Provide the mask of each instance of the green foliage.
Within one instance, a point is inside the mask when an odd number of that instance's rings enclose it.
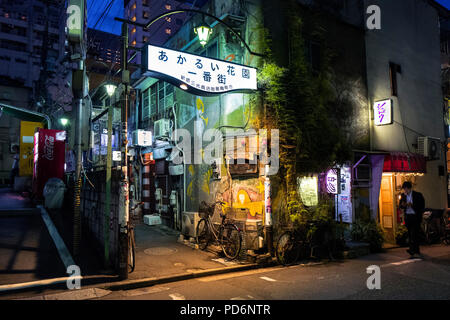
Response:
[[[301,11],[294,1],[290,1],[287,18],[289,31],[289,63],[285,66],[280,66],[275,60],[267,46],[264,51],[269,54],[260,69],[259,78],[264,90],[264,101],[266,112],[266,116],[271,124],[265,126],[280,129],[280,157],[281,173],[286,181],[288,193],[292,190],[297,174],[322,171],[336,163],[342,163],[350,158],[351,145],[347,139],[342,125],[351,117],[351,108],[348,103],[342,103],[333,89],[333,83],[337,81],[333,75],[330,61],[333,54],[326,46],[326,31],[312,19],[305,22],[300,18]],[[308,47],[303,36],[307,32],[321,44],[320,65],[320,70],[313,70],[307,58]]]
[[[372,220],[358,219],[352,226],[351,235],[353,240],[363,242],[369,243],[371,252],[381,252],[384,241],[384,232],[376,221]]]
[[[395,234],[396,243],[401,246],[406,246],[408,241],[407,242],[408,236],[408,231],[405,225],[400,225],[396,233]]]

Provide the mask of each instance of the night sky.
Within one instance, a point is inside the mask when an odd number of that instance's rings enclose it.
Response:
[[[102,13],[111,1],[113,1],[113,3],[106,18],[99,21],[95,29],[98,29],[107,32],[118,34],[120,34],[121,30],[121,23],[114,20],[114,17],[123,17],[124,10],[123,5],[123,0],[87,0],[88,16],[88,27],[92,28],[96,24]]]
[[[120,34],[121,22],[114,21],[114,17],[123,17],[124,10],[123,5],[123,0],[87,0],[88,16],[88,26],[92,28],[97,22],[100,16],[107,6],[109,2],[113,1],[113,3],[106,18],[99,21],[96,28],[103,31],[118,34]],[[450,0],[435,0],[444,6],[450,9]]]

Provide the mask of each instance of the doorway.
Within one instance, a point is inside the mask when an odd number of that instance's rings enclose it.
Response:
[[[396,210],[395,193],[394,182],[395,176],[391,173],[383,173],[380,192],[379,203],[380,224],[385,233],[385,241],[389,243],[395,244],[396,219]]]

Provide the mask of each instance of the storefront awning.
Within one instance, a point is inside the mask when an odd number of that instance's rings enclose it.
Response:
[[[426,173],[426,160],[424,156],[417,154],[413,153],[397,152],[391,152],[385,156],[383,172],[389,172],[412,173]]]
[[[24,121],[29,121],[46,123],[47,124],[47,128],[50,129],[51,128],[51,124],[50,117],[47,115],[30,110],[9,105],[2,103],[0,103],[0,117],[2,113],[9,115],[9,116],[17,118]]]

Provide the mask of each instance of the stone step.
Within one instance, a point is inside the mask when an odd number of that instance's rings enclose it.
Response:
[[[348,250],[343,251],[343,255],[345,259],[354,259],[358,257],[365,256],[370,254],[370,244],[368,243],[350,241],[346,243]]]

